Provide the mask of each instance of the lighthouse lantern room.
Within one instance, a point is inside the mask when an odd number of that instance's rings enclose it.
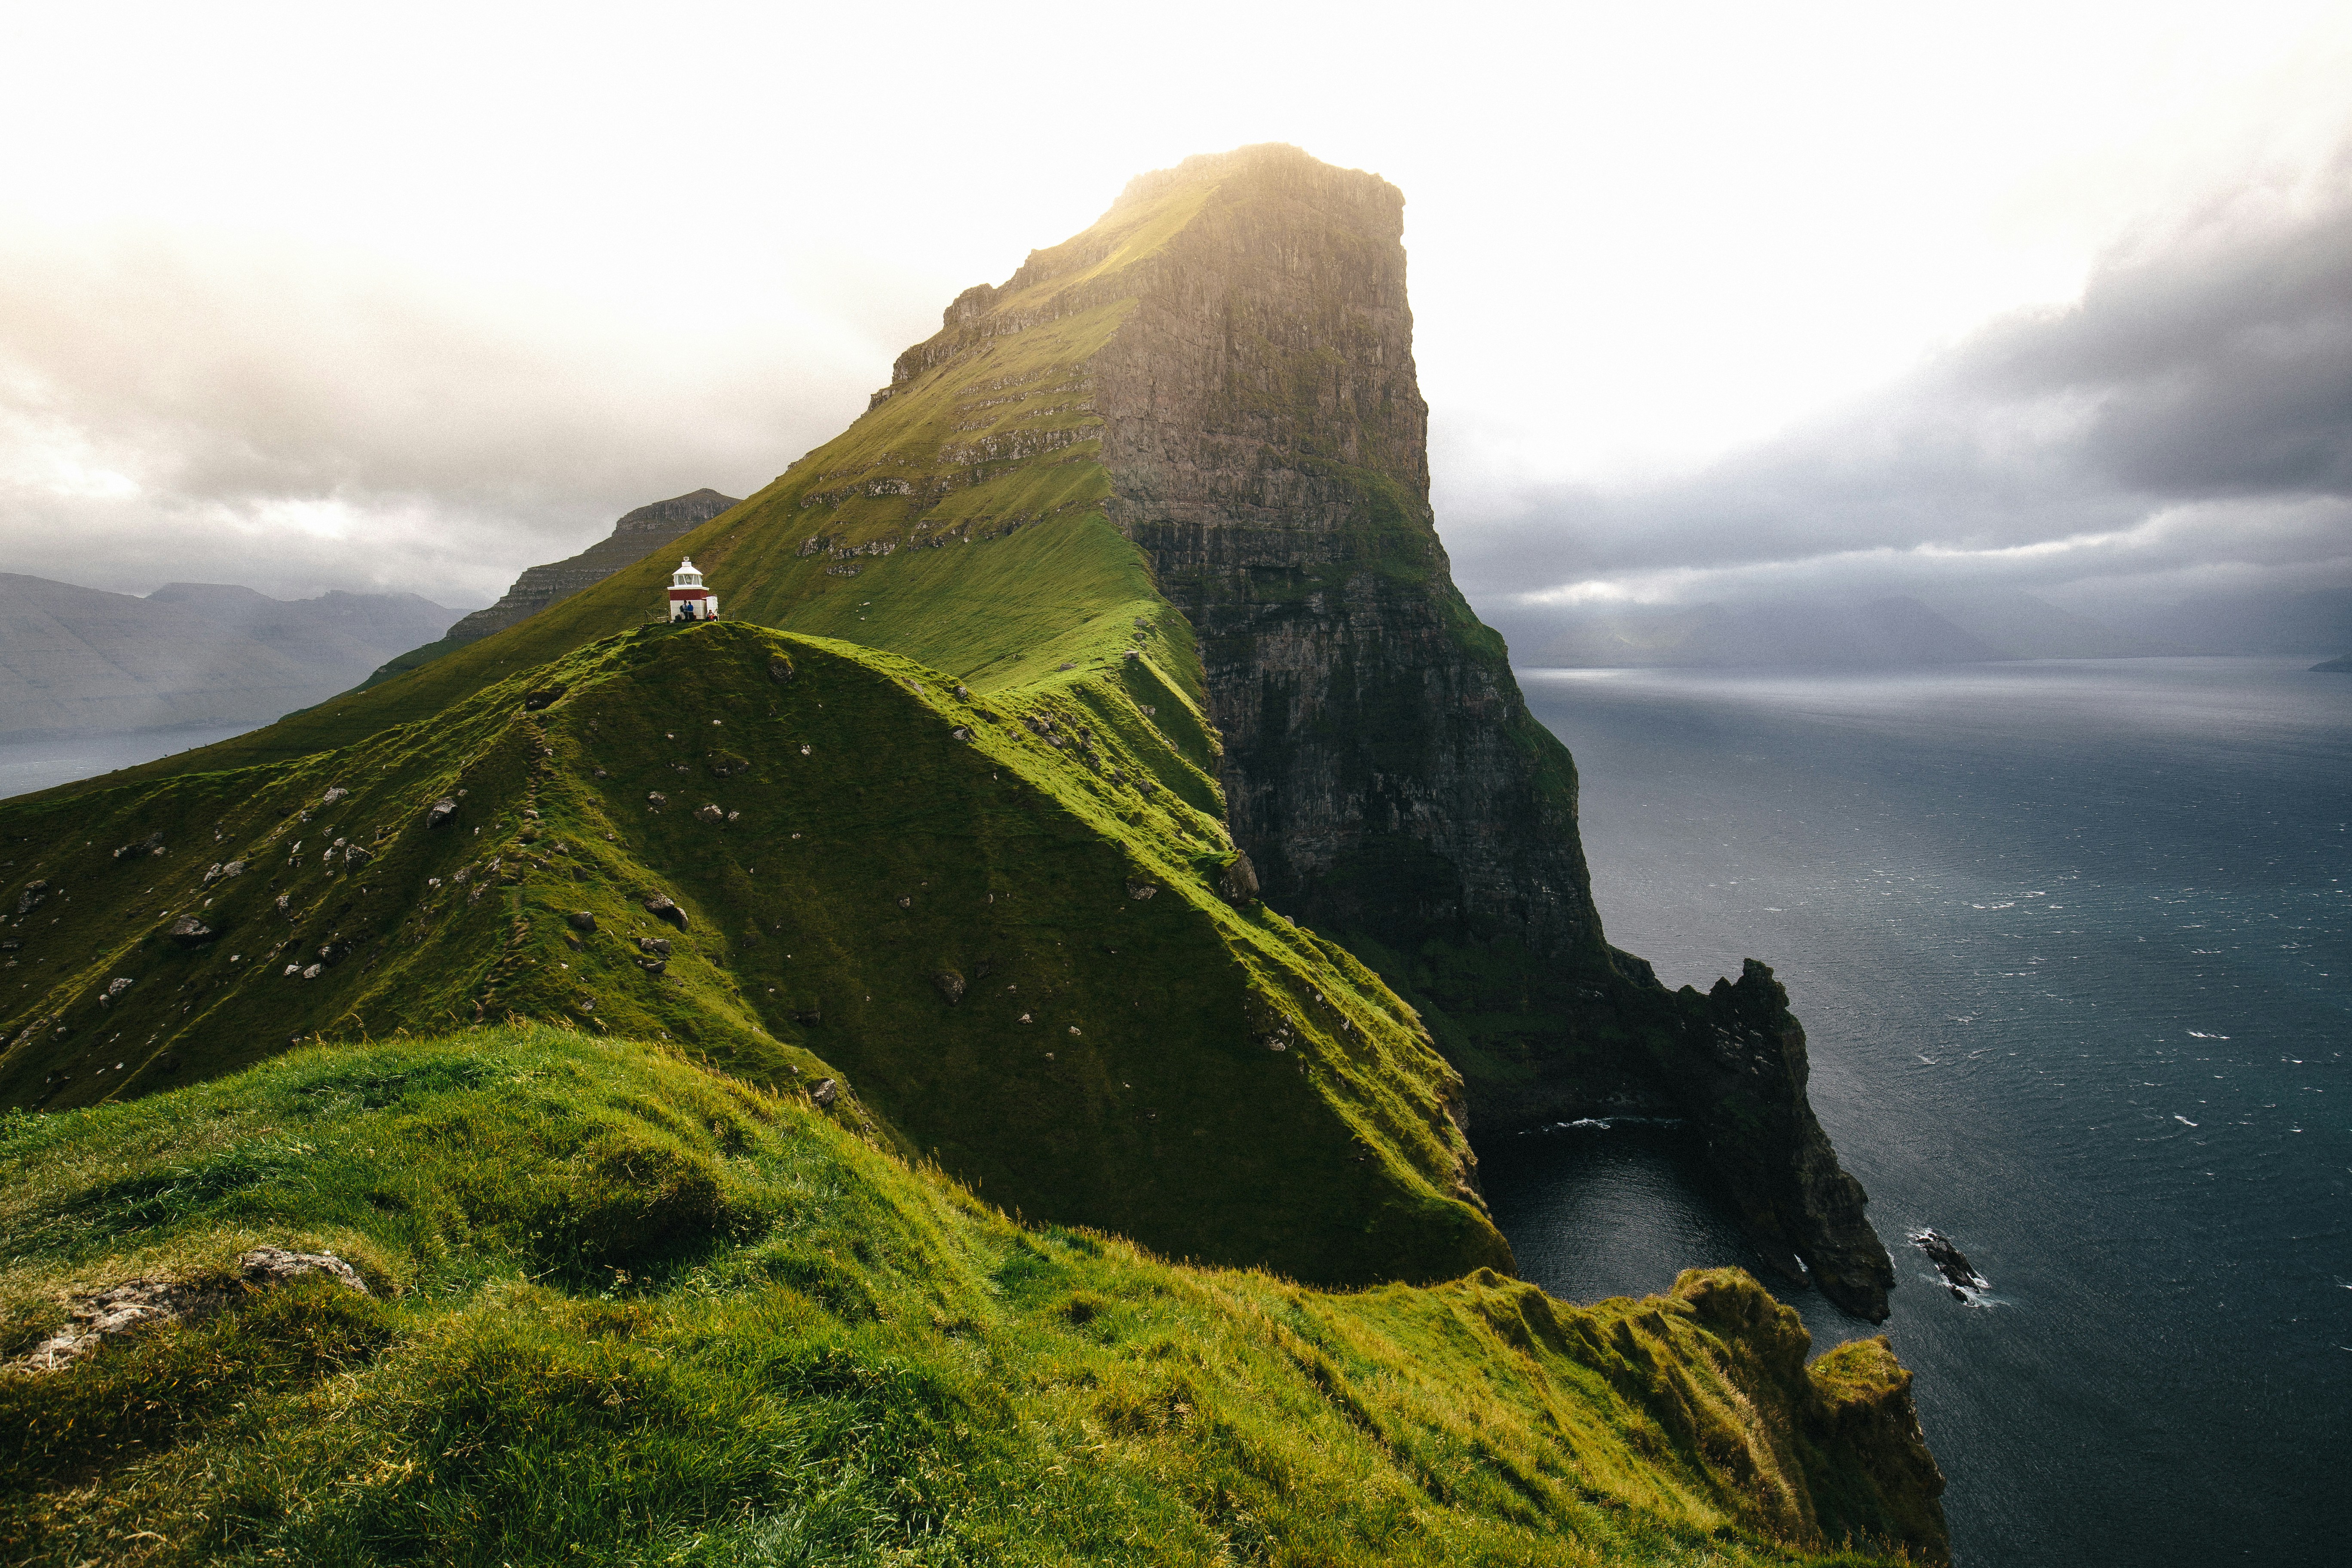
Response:
[[[683,620],[710,620],[719,618],[719,601],[704,584],[702,576],[690,559],[682,559],[668,590],[669,619],[673,622]]]

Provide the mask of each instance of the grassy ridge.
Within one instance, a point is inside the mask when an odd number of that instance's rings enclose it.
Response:
[[[116,1345],[65,1374],[0,1373],[0,1534],[8,1562],[863,1563],[1775,1563],[1884,1561],[1828,1548],[1849,1536],[1936,1536],[1916,1493],[1924,1449],[1855,1439],[1907,1422],[1906,1379],[1876,1341],[1846,1347],[1803,1370],[1803,1329],[1737,1270],[1685,1276],[1672,1297],[1572,1309],[1487,1273],[1441,1287],[1327,1295],[1267,1276],[1174,1267],[1100,1234],[1019,1228],[960,1188],[878,1151],[809,1110],[639,1045],[541,1027],[294,1054],[237,1077],[139,1100],[0,1126],[0,1354],[18,1354],[62,1319],[57,1295],[140,1276],[227,1280],[231,1259],[255,1244],[332,1249],[361,1267],[373,1298],[317,1282],[246,1297],[223,1316]]]
[[[615,637],[457,704],[438,719],[289,763],[163,781],[15,812],[11,892],[35,904],[8,919],[0,1096],[50,1110],[141,1093],[246,1066],[303,1037],[379,1038],[530,1016],[670,1043],[772,1086],[842,1079],[856,1091],[835,1107],[1027,1214],[1123,1231],[1172,1255],[1266,1263],[1315,1280],[1440,1278],[1509,1258],[1467,1182],[1469,1150],[1446,1104],[1455,1082],[1409,1009],[1360,963],[1260,905],[1233,908],[1214,889],[1229,858],[1210,735],[1148,661],[1103,658],[992,700],[905,658],[725,622]],[[193,946],[170,933],[189,914],[209,929]],[[675,901],[684,930],[647,911],[655,897]]]

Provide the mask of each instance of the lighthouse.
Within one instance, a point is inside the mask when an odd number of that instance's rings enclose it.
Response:
[[[690,559],[682,559],[679,568],[674,573],[668,592],[669,618],[672,622],[715,619],[719,617],[718,600],[704,584],[702,576]]]

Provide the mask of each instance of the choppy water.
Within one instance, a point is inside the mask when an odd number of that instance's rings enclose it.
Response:
[[[2306,674],[2307,659],[2173,659],[1979,666],[1897,674],[1523,670],[1529,702],[1580,759],[1586,846],[1611,940],[1654,961],[1666,982],[1706,984],[1751,954],[1775,964],[1810,1032],[1814,1103],[1847,1165],[1863,1179],[1902,1279],[1886,1331],[1916,1378],[1923,1423],[1946,1472],[1957,1556],[1969,1565],[2148,1565],[2352,1561],[2352,676]],[[1675,1131],[1617,1127],[1487,1142],[1486,1184],[1528,1275],[1571,1300],[1664,1289],[1679,1267],[1748,1259],[1693,1155]],[[1905,1233],[1930,1225],[1956,1241],[1993,1288],[1969,1306],[1946,1293]],[[1807,1291],[1781,1289],[1826,1345],[1870,1330]]]
[[[194,727],[108,732],[74,738],[0,742],[0,798],[35,792],[204,746],[248,731],[254,725]]]

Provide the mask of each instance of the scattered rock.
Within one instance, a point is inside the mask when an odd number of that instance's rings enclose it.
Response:
[[[969,742],[971,739],[971,732],[967,727],[956,727],[950,731],[951,739],[963,742]]]
[[[726,814],[719,806],[714,804],[709,804],[695,813],[697,819],[710,823],[719,823],[725,819]]]
[[[341,786],[334,786],[327,790],[321,798],[320,806],[330,805],[345,797],[350,794],[349,790]]]
[[[163,835],[159,831],[138,842],[121,846],[113,852],[113,858],[119,859],[132,856],[163,853]]]
[[[299,971],[300,977],[307,981],[315,979],[323,971],[324,965],[318,963],[313,963]]]
[[[100,999],[102,1004],[109,1003],[134,984],[133,979],[127,977],[117,977],[110,983],[106,991]]]
[[[838,1098],[839,1089],[835,1080],[829,1077],[819,1080],[812,1089],[811,1097],[820,1108],[830,1108]]]
[[[593,933],[598,929],[593,912],[586,910],[573,910],[566,916],[567,924],[574,931],[585,933]]]
[[[788,683],[795,679],[796,671],[788,658],[779,656],[770,658],[767,667],[768,675],[772,681],[780,684]]]
[[[175,1322],[200,1321],[221,1311],[232,1300],[232,1288],[200,1286],[179,1281],[137,1279],[97,1292],[68,1296],[66,1303],[72,1322],[5,1366],[29,1374],[60,1371],[100,1348],[106,1341]],[[240,1279],[249,1289],[268,1289],[310,1273],[324,1273],[361,1294],[369,1294],[365,1283],[349,1264],[331,1254],[299,1254],[273,1247],[250,1250],[237,1260]]]
[[[1066,660],[1056,668],[1061,671],[1066,671],[1076,668],[1076,663]]]
[[[1129,879],[1125,884],[1128,896],[1132,900],[1147,900],[1154,897],[1160,889],[1155,884]]]
[[[666,971],[666,961],[659,958],[641,958],[638,962],[640,968],[649,975],[662,975]]]
[[[660,792],[649,792],[646,798],[650,806],[656,808],[666,805],[667,802],[667,795]]]
[[[689,922],[687,913],[667,896],[656,895],[644,900],[643,906],[647,912],[682,930],[688,928]]]
[[[969,690],[963,685],[960,684],[954,687],[954,693],[959,700],[969,700],[970,697]]]
[[[748,772],[751,765],[749,760],[741,756],[723,752],[711,753],[709,763],[709,768],[713,776],[723,778]]]
[[[169,939],[180,946],[191,948],[202,945],[215,938],[215,931],[193,915],[183,915],[173,921],[167,932]]]
[[[962,975],[953,971],[941,971],[932,975],[932,984],[943,999],[951,1005],[960,1003],[966,991],[966,983]]]
[[[1219,879],[1218,889],[1220,896],[1236,908],[1244,907],[1259,896],[1260,885],[1253,865],[1244,852],[1236,852],[1233,860],[1225,866]]]
[[[898,898],[896,901],[898,908],[910,910],[912,901],[911,896]]]
[[[636,940],[636,944],[642,952],[666,959],[673,953],[672,942],[667,939],[654,937],[641,937]]]
[[[457,800],[449,797],[443,797],[436,802],[427,811],[425,824],[428,829],[438,828],[447,825],[458,809]]]
[[[539,711],[549,708],[564,696],[568,689],[562,686],[554,686],[529,692],[522,702],[525,711]]]
[[[1139,654],[1138,650],[1130,648],[1123,651],[1122,658],[1127,660],[1139,660]]]

